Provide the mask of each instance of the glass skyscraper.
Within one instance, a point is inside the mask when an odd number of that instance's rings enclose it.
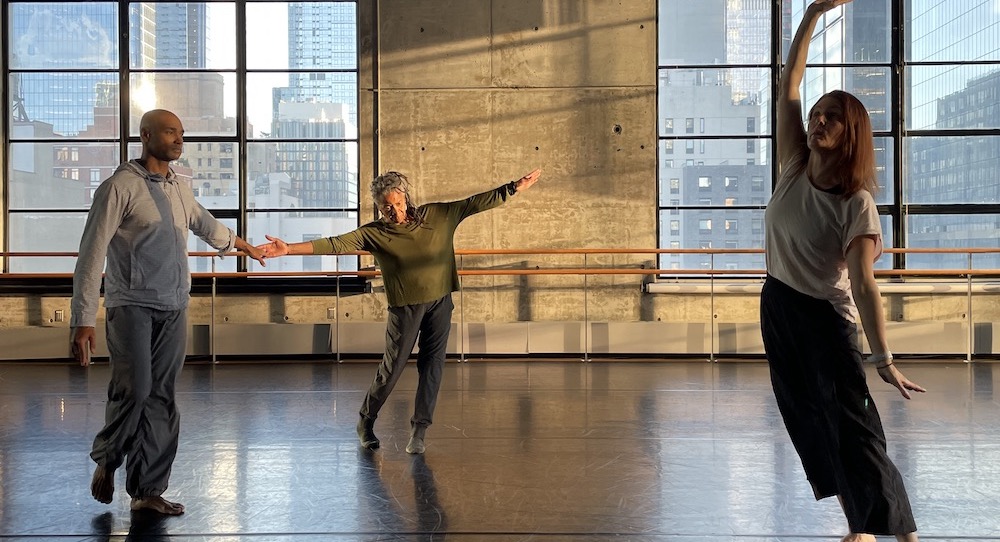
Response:
[[[320,140],[316,141],[290,141],[277,143],[277,170],[289,174],[293,194],[299,198],[301,207],[351,209],[357,206],[357,179],[349,158],[350,148],[344,139],[356,139],[357,85],[355,69],[357,64],[356,7],[355,3],[319,2],[293,2],[288,5],[289,86],[273,88],[273,115],[271,137],[283,139]]]
[[[355,70],[357,63],[356,4],[344,2],[293,2],[288,5],[288,28],[289,70],[302,70],[289,75],[289,86],[275,89],[275,102],[320,102],[348,104],[350,117],[345,121],[356,127],[357,96],[356,77],[353,71],[349,73],[330,72],[325,70]],[[317,70],[309,72],[303,70]]]

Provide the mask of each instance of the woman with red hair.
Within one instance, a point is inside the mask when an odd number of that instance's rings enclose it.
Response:
[[[761,295],[761,327],[775,397],[787,429],[817,499],[838,496],[851,530],[844,542],[874,541],[874,535],[895,535],[899,541],[917,541],[916,527],[901,475],[888,456],[881,421],[867,385],[857,338],[857,323],[859,316],[873,354],[868,358],[884,381],[895,386],[905,398],[925,390],[907,379],[895,365],[887,342],[881,297],[872,267],[882,251],[881,225],[872,193],[876,190],[875,155],[872,129],[867,111],[855,96],[840,90],[823,95],[809,111],[807,128],[803,129],[800,87],[805,69],[809,41],[820,15],[851,0],[815,0],[806,10],[793,41],[779,81],[776,135],[780,174],[765,213],[767,277]]]

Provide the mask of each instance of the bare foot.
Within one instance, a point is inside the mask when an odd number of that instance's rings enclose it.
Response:
[[[112,502],[114,489],[114,470],[98,465],[95,469],[92,479],[91,486],[92,495],[97,501],[107,504]]]
[[[183,504],[168,501],[160,496],[148,496],[150,497],[133,498],[130,507],[132,511],[148,510],[160,513],[166,515],[180,515],[185,512]]]
[[[861,533],[852,533],[842,538],[842,542],[876,542],[876,539],[874,535]]]

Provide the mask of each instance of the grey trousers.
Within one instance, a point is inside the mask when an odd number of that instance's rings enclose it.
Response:
[[[431,425],[441,381],[454,306],[450,293],[439,299],[428,303],[389,308],[386,335],[386,349],[374,379],[363,401],[360,411],[361,416],[374,420],[396,384],[416,343],[420,345],[416,363],[419,377],[411,426],[425,426]]]
[[[135,306],[107,308],[107,341],[110,357],[111,378],[109,383],[105,425],[94,439],[91,457],[97,464],[109,469],[116,469],[126,460],[126,492],[133,497],[159,496],[166,490],[179,439],[179,415],[175,402],[175,384],[185,358],[187,326],[186,310],[164,311]]]

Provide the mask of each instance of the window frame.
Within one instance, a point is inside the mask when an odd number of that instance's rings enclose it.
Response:
[[[58,207],[50,209],[23,208],[11,209],[9,203],[11,180],[9,149],[12,141],[33,145],[48,144],[64,145],[69,152],[77,153],[76,147],[97,142],[117,146],[117,165],[126,161],[139,143],[138,132],[131,119],[132,76],[140,74],[191,73],[226,74],[225,86],[235,83],[235,113],[225,112],[226,118],[233,114],[236,129],[230,134],[193,135],[186,122],[185,155],[202,160],[194,150],[220,148],[219,160],[207,159],[216,167],[224,161],[232,162],[236,175],[209,172],[192,184],[195,190],[200,191],[203,180],[232,180],[240,192],[235,207],[208,208],[217,219],[235,221],[235,234],[247,239],[251,214],[271,210],[247,205],[254,195],[249,180],[248,147],[256,142],[279,143],[278,139],[256,139],[245,130],[248,124],[247,75],[260,72],[342,74],[353,77],[354,85],[345,87],[354,97],[355,118],[360,111],[362,51],[357,45],[359,40],[361,0],[334,0],[333,4],[354,5],[348,19],[338,19],[344,24],[353,24],[353,67],[291,68],[276,70],[247,68],[248,1],[242,0],[203,0],[191,3],[227,9],[229,4],[234,12],[233,28],[236,38],[234,65],[225,68],[211,67],[135,67],[130,50],[135,42],[130,35],[133,12],[139,6],[158,3],[133,0],[113,0],[96,3],[101,10],[116,10],[117,67],[110,70],[117,74],[117,136],[111,137],[71,135],[48,138],[17,139],[11,132],[12,107],[9,84],[3,86],[3,96],[7,98],[3,123],[6,169],[3,173],[3,250],[10,251],[12,234],[10,224],[12,216],[46,213],[86,215],[90,206],[76,208]],[[356,173],[346,180],[355,195],[353,204],[345,207],[315,207],[308,211],[344,213],[358,225],[367,217],[362,217],[359,179]],[[287,283],[300,286],[298,291],[329,291],[330,285],[338,282],[349,291],[359,289],[341,278],[307,277]],[[324,138],[323,143],[344,143],[348,162],[362,170],[360,131],[355,129],[353,135],[347,134],[342,138]],[[5,41],[13,34],[12,6],[38,3],[30,0],[3,0],[0,4]],[[2,74],[6,81],[17,75],[27,73],[48,73],[54,69],[11,68],[8,43],[3,44]],[[74,68],[66,72],[83,74],[110,72],[105,68]],[[248,271],[249,257],[236,257],[236,271]],[[88,183],[94,176],[93,170],[88,166],[75,174]],[[14,257],[3,257],[0,272],[10,272]],[[243,292],[247,287],[241,279],[227,280]],[[195,277],[194,292],[199,290],[202,279]],[[270,3],[293,4],[291,0],[270,0]],[[73,176],[72,168],[67,168],[67,175]],[[266,286],[261,291],[269,291],[274,286]],[[288,212],[287,207],[273,210]],[[108,176],[101,175],[101,183]]]

